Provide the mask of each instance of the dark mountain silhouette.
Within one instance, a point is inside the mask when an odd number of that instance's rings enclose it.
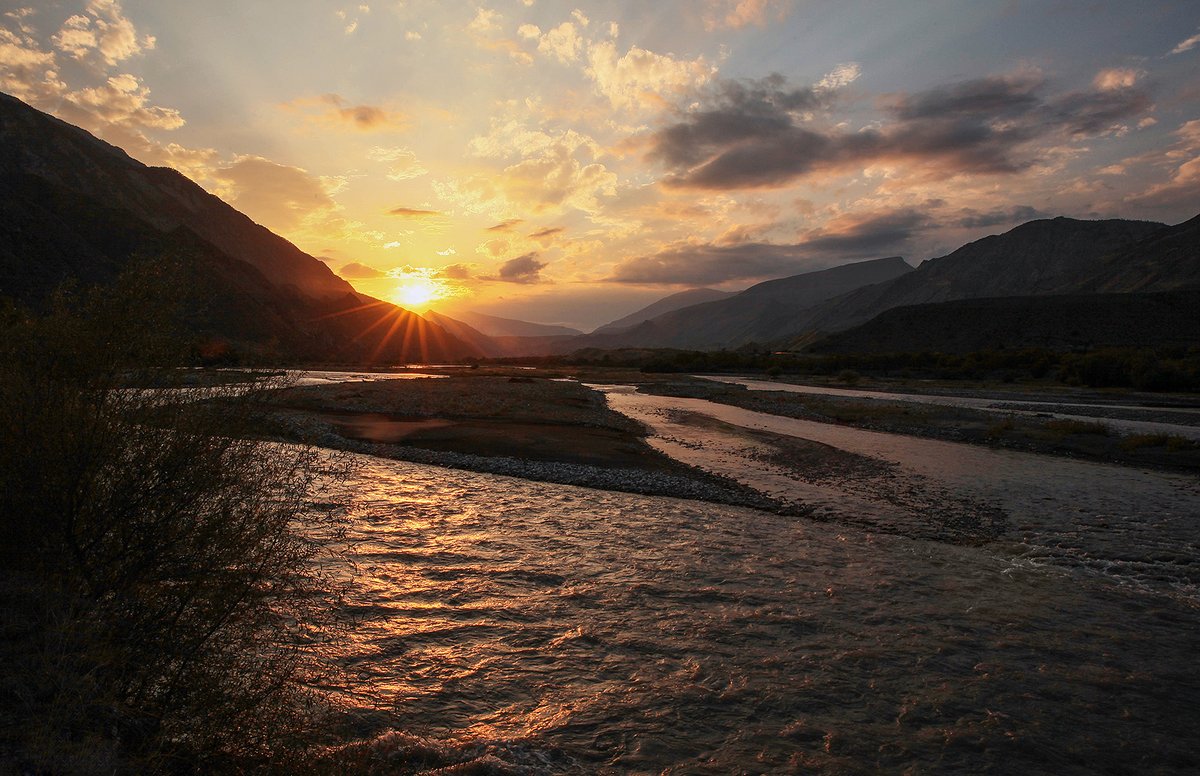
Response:
[[[954,353],[1034,347],[1060,351],[1109,347],[1192,346],[1200,342],[1200,289],[1158,293],[1064,295],[974,299],[892,308],[863,325],[827,336],[809,349],[821,353],[893,353],[926,351]]]
[[[670,295],[632,313],[595,329],[592,334],[613,333],[628,329],[663,314],[694,305],[715,301],[733,296],[736,292],[728,292],[707,288],[695,288]]]
[[[355,362],[444,361],[472,354],[476,351],[434,324],[396,306],[361,295],[318,260],[259,225],[173,170],[148,167],[81,129],[44,114],[7,95],[0,95],[0,294],[35,306],[66,281],[86,285],[105,284],[132,266],[170,266],[177,280],[178,319],[197,340],[266,358]]]
[[[861,287],[884,282],[913,271],[899,256],[848,264],[832,268],[764,282],[729,297],[668,312],[629,329],[613,332],[599,332],[559,344],[558,348],[636,348],[659,347],[703,350],[735,347],[756,341],[761,342],[777,339],[784,333],[783,326],[795,317],[825,301]]]
[[[1200,216],[1175,226],[1133,221],[1077,221],[1063,218],[1031,222],[1006,233],[974,242],[893,282],[854,292],[814,310],[804,325],[811,330],[836,330],[870,316],[868,321],[816,342],[809,349],[825,352],[884,352],[924,350],[950,352],[1007,347],[1044,347],[1056,349],[1082,349],[1092,347],[1183,345],[1200,343],[1200,316],[1195,303],[1200,302]],[[934,304],[909,304],[913,299],[930,299]]]
[[[1200,287],[1200,214],[1186,222],[1159,230],[1127,250],[1114,252],[1105,258],[1097,272],[1081,284],[1082,290],[1101,293],[1160,291]]]
[[[576,339],[574,335],[512,336],[489,336],[462,321],[430,310],[424,317],[441,327],[459,339],[478,350],[478,355],[490,358],[498,358],[527,355],[539,355],[558,351],[556,344]],[[534,327],[540,324],[529,324]],[[546,327],[552,329],[561,327]]]
[[[1127,250],[1165,228],[1161,223],[1123,220],[1083,221],[1062,217],[1028,222],[1003,234],[986,237],[966,245],[945,256],[923,262],[914,272],[886,283],[860,289],[832,300],[787,323],[785,336],[807,331],[837,331],[861,324],[894,307],[967,299],[1091,292],[1107,256]],[[1114,288],[1110,291],[1163,290],[1158,288]]]
[[[457,312],[455,317],[485,335],[492,337],[527,337],[572,336],[582,334],[580,330],[560,325],[543,324],[492,316],[470,311]]]

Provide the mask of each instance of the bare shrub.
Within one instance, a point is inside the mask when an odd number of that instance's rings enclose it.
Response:
[[[268,444],[243,437],[257,402],[273,385],[184,389],[177,359],[184,349],[170,331],[163,284],[130,277],[112,292],[60,295],[39,315],[8,306],[0,312],[0,640],[0,770],[66,773],[165,772],[299,768],[304,751],[320,739],[316,732],[330,706],[317,687],[331,678],[319,644],[332,632],[338,587],[321,558],[339,546],[345,529],[341,510],[311,508],[314,489],[345,476],[345,469],[312,448]]]

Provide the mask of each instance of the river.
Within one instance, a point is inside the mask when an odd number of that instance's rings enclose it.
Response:
[[[1200,767],[1200,682],[1193,661],[1200,652],[1200,493],[1195,482],[1176,476],[793,421],[694,400],[665,399],[612,389],[609,403],[652,426],[656,446],[815,508],[797,517],[676,499],[608,492],[362,457],[352,510],[360,569],[348,610],[357,622],[343,655],[364,704],[369,696],[399,713],[404,729],[447,753],[491,753],[496,773],[506,765],[534,773],[1057,772],[1196,772]],[[746,433],[788,436],[848,454],[848,477],[805,477],[761,453],[761,440]],[[937,510],[974,515],[985,530],[945,531]]]

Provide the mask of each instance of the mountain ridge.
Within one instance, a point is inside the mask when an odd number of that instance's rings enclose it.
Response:
[[[66,282],[105,286],[140,260],[174,265],[191,280],[180,291],[180,317],[196,339],[224,340],[229,350],[261,358],[370,362],[445,360],[473,354],[474,349],[410,312],[360,294],[318,260],[248,218],[175,171],[148,167],[118,148],[7,95],[0,95],[0,293],[34,306]]]

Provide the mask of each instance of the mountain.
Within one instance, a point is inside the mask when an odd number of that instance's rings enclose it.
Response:
[[[899,256],[847,264],[832,268],[760,283],[732,296],[671,311],[623,331],[594,333],[574,340],[572,350],[585,347],[606,348],[634,348],[663,347],[704,350],[736,347],[749,343],[775,340],[784,335],[787,322],[825,301],[862,287],[885,282],[912,272],[912,268]]]
[[[663,298],[637,311],[595,329],[592,333],[612,333],[631,328],[643,322],[673,311],[690,306],[718,300],[732,296],[736,293],[707,288],[696,288],[676,293]]]
[[[826,337],[809,348],[814,353],[893,353],[912,352],[967,353],[977,351],[1034,347],[1062,351],[1109,347],[1190,346],[1200,342],[1200,289],[1154,293],[1080,294],[973,299],[891,308],[862,325]]]
[[[1200,214],[1187,221],[1155,232],[1127,250],[1112,253],[1102,261],[1100,268],[1087,280],[1080,284],[1083,290],[1101,293],[1159,291],[1200,287]]]
[[[456,314],[456,318],[484,335],[492,337],[529,337],[572,336],[582,334],[580,330],[564,326],[534,323],[486,315],[476,312],[464,311]]]
[[[986,237],[965,245],[945,256],[925,261],[915,271],[884,284],[860,289],[831,300],[786,323],[787,335],[808,331],[839,331],[862,323],[891,308],[964,299],[1084,293],[1096,290],[1105,269],[1116,272],[1103,258],[1121,254],[1166,228],[1163,224],[1128,220],[1083,221],[1061,217],[1028,222],[1003,234]],[[1134,288],[1113,278],[1106,284],[1111,291],[1168,290],[1155,285]]]
[[[0,93],[0,294],[35,306],[68,280],[87,285],[106,284],[133,267],[170,267],[178,321],[198,343],[264,359],[355,362],[429,361],[455,359],[478,352],[440,328],[401,308],[361,295],[320,261],[261,226],[173,170],[149,167],[84,131]]]

